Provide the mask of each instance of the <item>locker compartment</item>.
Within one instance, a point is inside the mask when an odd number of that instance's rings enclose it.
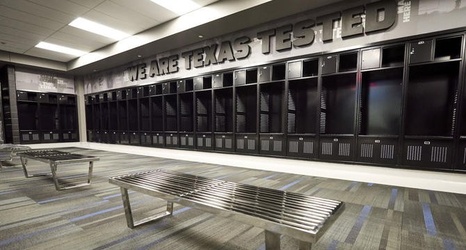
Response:
[[[266,82],[271,81],[272,71],[272,66],[270,65],[266,65],[268,66],[262,66],[258,68],[258,82]]]
[[[38,118],[38,122],[39,130],[46,131],[57,131],[59,128],[59,122],[58,105],[49,103],[41,103],[39,107]]]
[[[393,138],[383,137],[358,137],[358,147],[357,160],[361,162],[377,163],[382,164],[386,164],[393,165],[398,164],[398,138],[394,137]]]
[[[70,130],[71,131],[62,131],[60,135],[60,141],[65,142],[72,142],[77,141],[79,140],[78,131],[74,131]]]
[[[151,96],[158,95],[164,94],[163,93],[163,84],[156,84],[151,86],[153,87],[151,88],[152,92],[151,91]]]
[[[317,86],[318,82],[318,78],[306,78],[308,79],[294,80],[289,82],[289,87],[287,108],[288,108],[287,122],[288,134],[307,134],[311,133],[314,134],[317,132],[316,125],[318,118],[317,113],[319,102],[319,98]]]
[[[257,131],[256,124],[257,126],[257,86],[246,86],[236,89],[236,132],[241,133],[256,133]]]
[[[405,57],[405,46],[406,45],[402,44],[400,45],[390,46],[382,48],[382,67],[394,67],[403,66]]]
[[[260,154],[269,155],[285,155],[286,153],[285,146],[286,148],[285,141],[285,136],[281,134],[261,134],[260,137],[260,145],[259,143],[260,149]]]
[[[271,76],[273,81],[284,80],[286,76],[286,65],[285,63],[282,63],[278,64],[272,65],[272,76]]]
[[[234,72],[234,84],[237,85],[241,85],[257,83],[258,79],[258,72],[257,68],[253,68],[253,69],[242,70],[238,70]]]
[[[201,90],[208,89],[212,88],[212,77],[210,76],[202,76],[198,77],[195,77],[194,80],[194,89],[197,90]]]
[[[458,149],[455,169],[458,170],[465,171],[466,169],[466,137],[464,137],[462,136],[460,141]]]
[[[151,121],[152,131],[159,131],[159,132],[164,130],[164,125],[163,127],[164,122],[163,117],[163,97],[161,96],[154,96],[156,97],[151,97],[150,101],[151,109],[150,108],[151,116]]]
[[[131,132],[129,133],[130,143],[132,145],[140,145],[140,134],[137,132]]]
[[[179,95],[180,104],[179,108],[180,126],[179,132],[192,132],[194,131],[193,127],[194,125],[193,102],[193,94],[191,93],[185,93]]]
[[[234,141],[234,135],[231,133],[215,133],[215,150],[218,151],[226,151],[230,152],[235,150],[234,147],[233,143]]]
[[[379,48],[374,48],[376,49],[371,49],[362,51],[362,64],[361,68],[364,70],[365,69],[379,68],[380,67],[381,49]]]
[[[131,144],[130,143],[130,138],[128,133],[126,132],[119,132],[119,138],[120,144],[127,145]]]
[[[273,82],[259,85],[260,97],[260,133],[283,133],[282,122],[282,118],[284,113],[283,109],[284,95],[284,82]]]
[[[225,89],[214,90],[214,94],[215,102],[214,100],[215,108],[214,106],[215,111],[214,115],[215,123],[215,127],[214,132],[233,132],[233,88],[227,88]]]
[[[165,118],[164,131],[178,131],[177,120],[177,109],[178,111],[177,104],[177,96],[175,95],[168,95],[164,96],[164,101],[165,109],[164,107]]]
[[[165,143],[166,147],[178,147],[179,145],[179,141],[178,134],[176,133],[166,133],[165,136]]]
[[[110,102],[109,103],[109,126],[109,130],[114,131],[118,130],[118,103],[114,101]]]
[[[116,131],[109,131],[108,136],[108,143],[113,144],[118,144],[120,143],[119,140],[118,132]]]
[[[410,63],[412,64],[417,63],[428,62],[432,61],[433,57],[433,40],[423,40],[419,41],[410,43]]]
[[[314,135],[288,135],[287,138],[287,155],[291,157],[304,158],[317,158],[317,152],[318,146],[317,141]]]
[[[60,138],[60,133],[57,131],[43,131],[41,134],[41,138],[42,142],[58,142]]]
[[[322,136],[320,140],[320,148],[319,157],[320,159],[340,161],[350,161],[353,159],[354,145],[354,141],[353,137],[346,137],[338,136],[330,137]]]
[[[353,71],[357,70],[358,58],[358,52],[351,52],[349,53],[340,54],[339,57],[339,64],[338,71],[340,72],[344,72]]]
[[[101,130],[106,131],[109,129],[109,109],[108,102],[101,102],[100,107],[101,117],[100,115]]]
[[[413,139],[405,138],[403,148],[403,157],[402,161],[403,165],[408,166],[425,169],[453,169],[452,162],[453,148],[454,144],[453,140],[449,139],[435,139],[431,140],[427,139]]]
[[[99,135],[100,141],[98,142],[105,143],[109,143],[109,132],[107,131],[99,131]]]
[[[180,93],[188,92],[193,91],[194,87],[193,79],[187,79],[185,80],[179,80],[177,84],[177,92]]]
[[[302,74],[303,77],[311,77],[318,76],[319,68],[319,60],[318,58],[314,58],[312,59],[307,59],[303,61],[303,65]]]
[[[128,131],[128,111],[127,104],[126,100],[122,100],[118,101],[118,130],[121,131]]]
[[[236,140],[235,147],[236,147],[235,151],[238,152],[242,153],[257,154],[258,152],[258,139],[257,134],[236,133]]]
[[[337,55],[332,55],[328,56],[324,56],[322,60],[322,74],[327,74],[336,73],[337,71]]]
[[[211,150],[214,148],[213,135],[212,133],[197,133],[196,135],[196,139],[197,149],[202,150]]]
[[[210,91],[203,91],[201,92],[197,92],[196,95],[196,132],[212,132],[212,92]]]
[[[407,95],[405,131],[406,135],[427,136],[452,136],[454,131],[456,107],[456,101],[460,63],[458,62],[450,62],[446,63],[439,63],[415,66],[410,67],[409,81],[407,88]]]
[[[41,142],[40,133],[37,131],[20,131],[20,138],[21,143],[27,144],[32,143],[39,143]]]
[[[138,96],[139,98],[143,97],[147,97],[150,96],[150,87],[151,86],[148,85],[144,86],[138,87]]]
[[[162,93],[165,94],[172,94],[176,93],[177,89],[177,82],[175,81],[171,81],[173,82],[166,82],[162,84]]]
[[[92,130],[88,130],[86,131],[87,135],[87,141],[90,142],[95,142],[94,133],[94,131]]]
[[[134,100],[128,100],[128,130],[131,132],[135,132],[139,131],[139,119],[138,115],[139,113],[138,100],[136,99],[132,99]]]
[[[320,126],[320,134],[354,134],[354,127],[356,96],[356,73],[353,73],[345,74],[322,77],[321,107]]]
[[[402,68],[392,68],[392,69],[362,72],[361,102],[360,107],[360,135],[400,135],[401,114],[402,92],[403,70]]]
[[[461,58],[462,50],[462,37],[450,37],[448,38],[438,38],[436,41],[435,45],[434,60],[437,61],[447,61],[449,60]]]
[[[163,133],[154,133],[152,136],[152,145],[155,147],[164,147],[165,145],[165,138]]]
[[[179,136],[179,147],[182,148],[191,148],[191,149],[195,148],[194,133],[180,133]]]
[[[296,61],[288,62],[288,79],[291,79],[298,78],[302,77],[303,65],[303,61],[299,60],[301,61]]]
[[[19,130],[22,131],[27,131],[25,130],[31,131],[38,130],[39,126],[38,121],[39,107],[37,103],[35,102],[22,102],[18,101],[17,106],[18,110],[18,114]]]
[[[151,146],[152,144],[152,134],[149,132],[141,132],[140,135],[140,144],[143,146]]]

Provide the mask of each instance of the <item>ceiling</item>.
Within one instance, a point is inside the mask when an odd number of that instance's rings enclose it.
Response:
[[[66,72],[73,74],[85,74],[110,68],[159,53],[232,32],[307,10],[316,8],[339,1],[325,0],[314,1],[300,0],[273,0],[193,0],[204,7],[180,17],[176,14],[148,0],[0,0],[0,65],[9,64],[31,66]],[[115,28],[134,36],[118,41],[78,29],[68,25],[72,21],[78,17],[82,17]],[[79,58],[73,56],[41,49],[34,47],[42,41],[91,52]]]

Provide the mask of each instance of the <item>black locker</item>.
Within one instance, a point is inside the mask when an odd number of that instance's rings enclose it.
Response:
[[[363,50],[362,53],[362,64],[361,68],[364,70],[365,69],[369,69],[376,68],[380,67],[381,51],[379,47],[375,49]]]
[[[162,147],[165,145],[165,141],[163,131],[164,131],[163,102],[163,96],[159,95],[157,96],[153,96],[150,98],[151,124],[152,128],[151,130],[153,134],[152,136],[152,140],[153,146],[158,147]]]
[[[403,145],[403,160],[402,164],[406,166],[411,166],[426,169],[453,169],[452,163],[453,149],[454,144],[452,139],[436,139],[432,140],[426,139],[413,139],[405,138]]]
[[[204,150],[211,150],[214,148],[214,144],[213,139],[214,138],[212,133],[196,133],[196,143],[197,149]]]
[[[314,135],[300,135],[296,134],[290,135],[290,133],[287,137],[287,155],[291,157],[306,158],[317,158],[317,153],[318,145],[317,140]]]
[[[350,136],[321,136],[320,141],[320,147],[319,158],[327,160],[349,161],[353,160],[354,148],[354,139]]]
[[[178,133],[165,133],[165,143],[166,147],[177,147],[179,146],[179,142]]]
[[[358,147],[357,160],[361,162],[376,163],[386,164],[390,165],[394,165],[398,164],[398,143],[399,139],[396,137],[358,137]]]
[[[259,85],[259,95],[260,101],[259,109],[260,113],[259,120],[260,144],[260,154],[284,155],[286,153],[285,148],[283,125],[282,119],[285,113],[283,109],[284,105],[284,94],[285,86],[284,82],[279,81],[279,82],[264,83]]]
[[[209,91],[200,91],[196,92],[196,140],[197,148],[203,150],[209,150],[213,149],[213,136],[212,119],[213,115],[212,108],[212,91],[208,90]]]
[[[184,148],[193,148],[195,147],[194,138],[194,133],[189,133],[181,132],[180,130],[179,137],[179,147]]]
[[[322,74],[327,74],[336,73],[337,71],[337,55],[332,55],[328,56],[324,56],[322,60]]]
[[[285,147],[286,147],[285,142],[285,136],[282,134],[261,134],[259,139],[260,143],[260,151],[259,149],[260,154],[271,155],[284,155],[286,154]]]
[[[416,63],[429,62],[433,60],[433,40],[423,40],[419,41],[410,43],[410,63],[412,64]]]
[[[234,143],[234,137],[233,133],[215,133],[214,137],[215,139],[215,150],[218,151],[226,151],[230,152],[235,150],[233,143]]]
[[[258,141],[257,134],[236,133],[236,137],[235,150],[236,152],[245,153],[251,153],[253,154],[258,153]]]
[[[156,147],[164,147],[165,145],[165,138],[163,133],[161,132],[157,133],[153,133],[152,136],[152,145]]]
[[[162,84],[162,93],[165,94],[173,94],[177,92],[177,85],[178,85],[176,81],[171,81],[173,82],[166,82]]]
[[[188,92],[193,91],[194,87],[193,86],[193,79],[187,79],[183,80],[178,80],[177,85],[177,92],[180,93]]]
[[[179,95],[179,109],[178,116],[180,120],[179,127],[179,146],[183,148],[195,148],[194,139],[194,93],[183,93]]]
[[[198,76],[200,77],[196,77],[192,80],[194,80],[194,89],[197,90],[203,90],[212,88],[212,77],[210,76]]]

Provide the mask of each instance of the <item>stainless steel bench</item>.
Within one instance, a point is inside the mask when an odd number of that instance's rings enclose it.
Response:
[[[158,169],[154,170],[109,178],[109,182],[120,187],[128,227],[130,228],[166,217],[173,213],[173,203],[191,207],[224,217],[226,217],[265,229],[265,241],[267,249],[280,249],[280,234],[286,235],[298,239],[300,243],[300,249],[310,249],[312,244],[316,242],[336,217],[336,212],[343,210],[343,202],[300,194],[220,180],[211,179],[203,177]],[[129,189],[159,198],[167,201],[167,208],[163,213],[138,221],[134,221],[128,192]]]
[[[0,170],[3,166],[3,162],[11,162],[16,158],[20,158],[16,156],[18,152],[26,151],[32,149],[28,146],[24,146],[15,144],[1,144],[0,147]]]
[[[92,176],[93,168],[93,162],[100,159],[97,157],[78,154],[73,154],[68,152],[64,152],[56,150],[31,150],[29,151],[21,152],[17,154],[20,158],[22,165],[24,174],[26,178],[41,176],[47,176],[51,174],[53,179],[56,190],[62,190],[80,187],[90,185]],[[87,181],[86,183],[71,185],[60,185],[59,180],[57,176],[57,172],[58,166],[62,164],[80,163],[83,162],[89,162],[89,167]],[[30,159],[39,161],[44,162],[49,164],[51,169],[51,173],[29,174],[27,168],[27,159]]]

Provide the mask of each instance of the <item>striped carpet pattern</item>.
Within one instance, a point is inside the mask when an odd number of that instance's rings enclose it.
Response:
[[[301,193],[345,202],[345,210],[312,249],[448,249],[466,249],[466,195],[439,192],[373,184],[238,168],[175,160],[76,148],[62,148],[61,151],[98,156],[101,160],[94,163],[93,183],[89,186],[57,192],[50,177],[25,178],[20,166],[7,166],[0,170],[0,249],[197,249],[246,249],[257,250],[264,249],[264,231],[259,228],[215,216],[192,208],[175,205],[173,216],[132,229],[127,228],[119,187],[108,183],[108,177],[152,169],[161,168],[230,181]],[[166,202],[135,192],[130,192],[135,218],[139,219],[164,210]],[[58,166],[58,174],[62,181],[72,183],[85,181],[87,172],[87,164]],[[30,160],[27,168],[31,174],[50,171],[46,164]],[[298,241],[284,235],[281,240],[282,249],[297,249]]]

